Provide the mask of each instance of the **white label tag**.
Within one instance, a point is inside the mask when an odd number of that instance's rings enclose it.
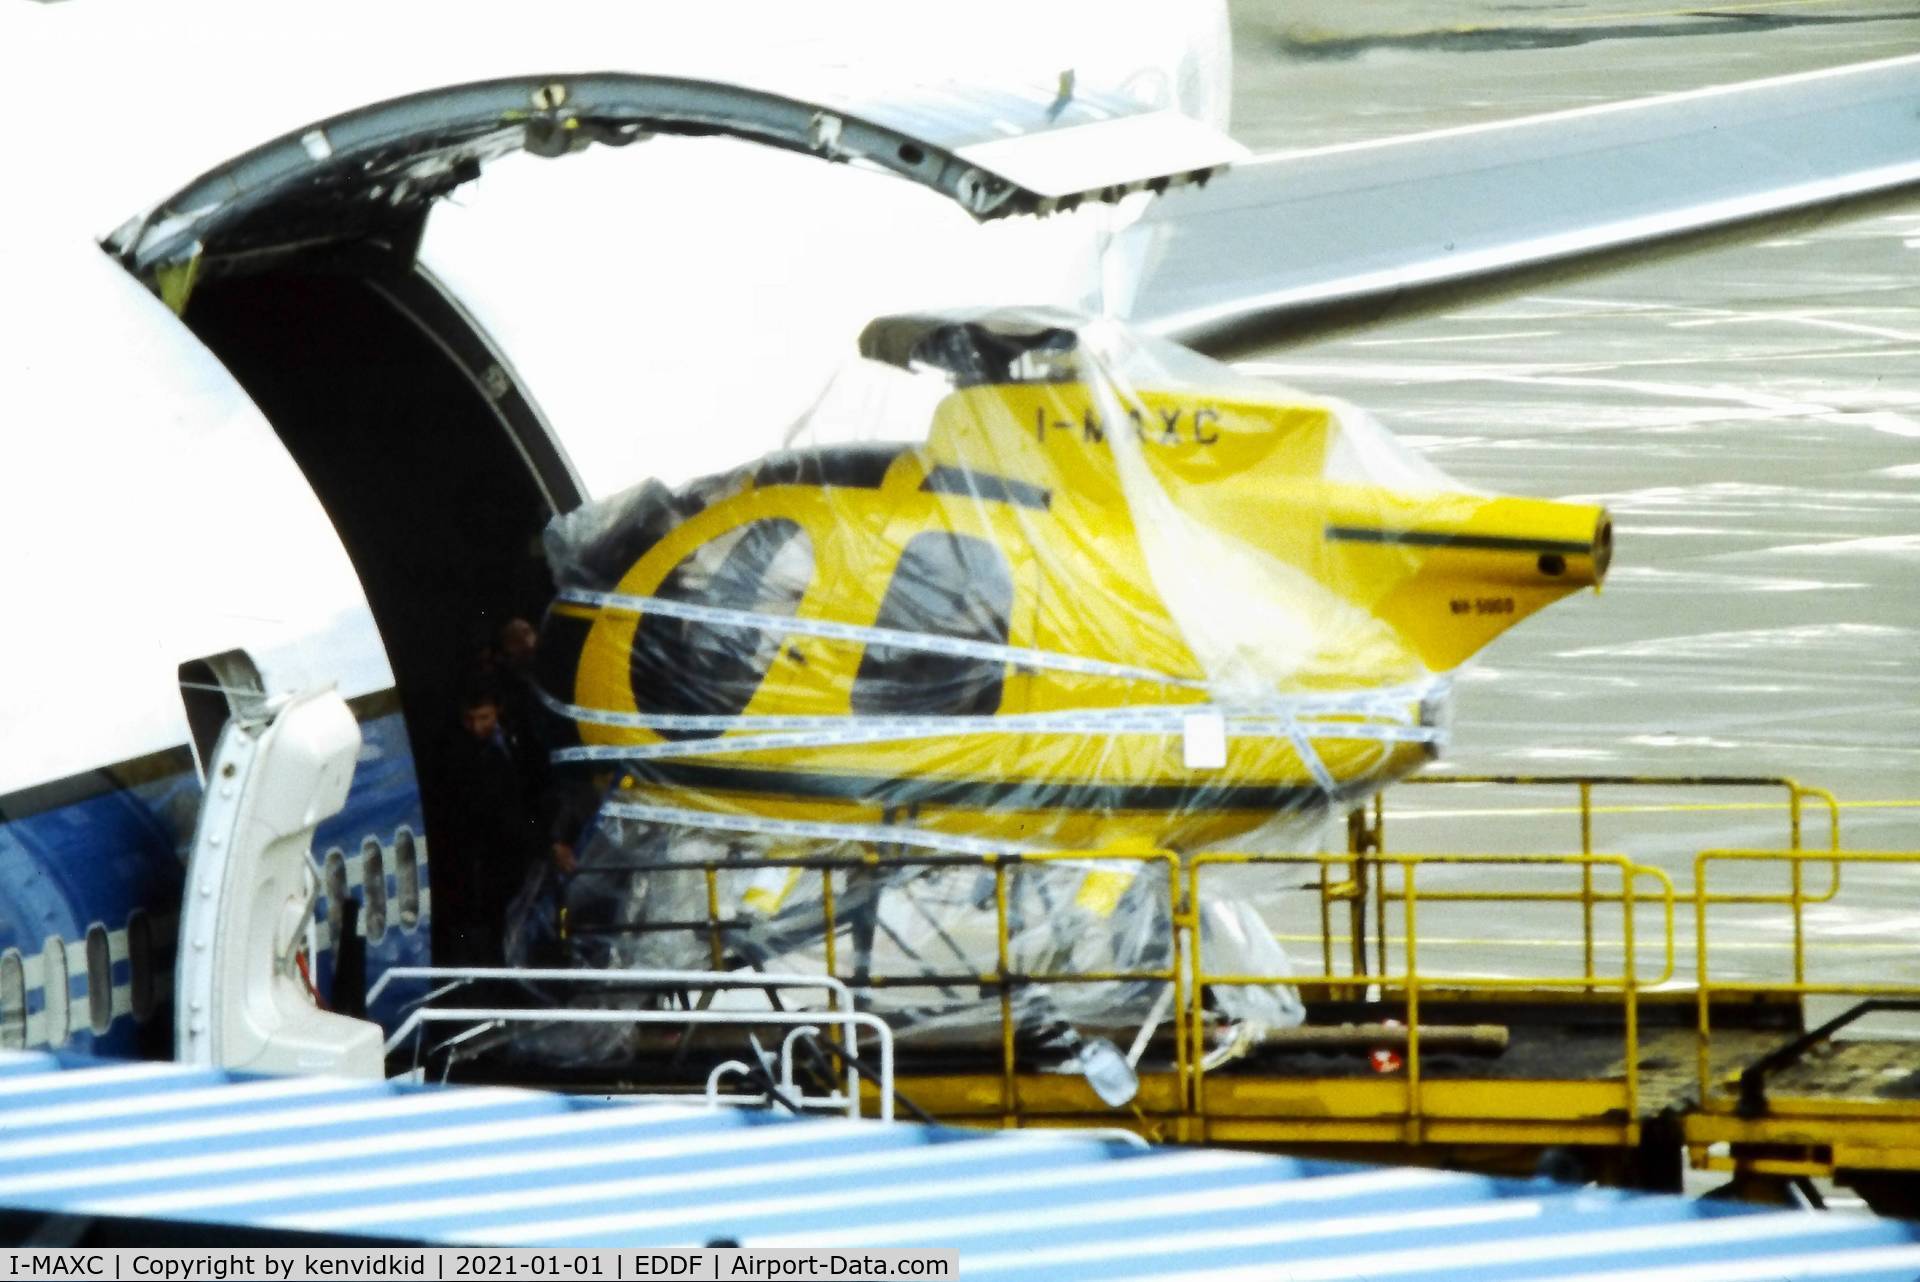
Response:
[[[1227,742],[1225,718],[1218,712],[1187,714],[1183,720],[1183,747],[1185,768],[1193,770],[1222,769],[1227,763]]]

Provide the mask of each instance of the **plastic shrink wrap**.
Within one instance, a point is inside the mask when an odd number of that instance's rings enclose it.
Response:
[[[1122,1036],[1164,1017],[1174,942],[1168,882],[1179,856],[1209,850],[1311,849],[1323,822],[1430,759],[1444,742],[1449,671],[1518,619],[1602,577],[1610,525],[1600,508],[1474,493],[1420,460],[1356,408],[1279,388],[1113,322],[1042,311],[884,318],[779,451],[690,482],[667,475],[554,521],[545,544],[560,589],[542,628],[542,686],[576,740],[555,761],[599,806],[565,897],[577,964],[798,969],[832,964],[907,1036],[963,1036],[1001,1018],[1001,996],[980,975],[1110,975],[1101,982],[1023,984],[1006,999],[1026,1038],[1084,1066],[1091,1053],[1076,1031]],[[1262,901],[1299,890],[1298,869],[1286,885],[1220,880],[1196,908],[1210,972],[1286,973]],[[1299,1022],[1303,1008],[1290,988],[1220,986],[1209,999],[1222,1016],[1255,1028]]]

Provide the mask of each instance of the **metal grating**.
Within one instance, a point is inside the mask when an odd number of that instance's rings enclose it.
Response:
[[[702,1245],[724,1238],[749,1246],[957,1247],[966,1278],[1239,1279],[1611,1279],[1701,1282],[1799,1278],[1912,1279],[1920,1275],[1920,1226],[1862,1216],[1786,1211],[1415,1169],[1390,1169],[1201,1149],[1147,1149],[1059,1133],[990,1134],[877,1122],[783,1118],[737,1110],[630,1104],[514,1089],[425,1087],[325,1079],[254,1078],[170,1064],[116,1063],[43,1053],[0,1053],[0,1205],[12,1215],[55,1214],[227,1231],[453,1243],[652,1247]]]

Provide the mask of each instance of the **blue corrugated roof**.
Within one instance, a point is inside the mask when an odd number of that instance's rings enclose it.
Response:
[[[0,1208],[451,1243],[679,1246],[730,1238],[746,1246],[957,1247],[966,1278],[1237,1279],[1625,1279],[1631,1282],[1739,1282],[1785,1278],[1913,1279],[1920,1275],[1920,1226],[1862,1216],[1784,1211],[1426,1170],[1378,1168],[1205,1149],[1152,1149],[1056,1134],[991,1134],[903,1124],[783,1118],[748,1112],[613,1102],[512,1089],[246,1077],[176,1065],[110,1063],[42,1053],[0,1053]]]

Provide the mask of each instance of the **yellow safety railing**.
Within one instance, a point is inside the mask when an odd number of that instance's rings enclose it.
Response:
[[[1404,967],[1395,972],[1386,964],[1387,932],[1380,930],[1382,960],[1375,970],[1358,965],[1354,973],[1336,974],[1330,950],[1325,974],[1257,975],[1208,971],[1197,921],[1188,920],[1187,1047],[1205,1046],[1204,992],[1210,986],[1284,986],[1338,990],[1379,986],[1382,995],[1399,993],[1406,1011],[1405,1103],[1408,1142],[1419,1142],[1421,1125],[1421,991],[1445,988],[1450,994],[1533,989],[1612,990],[1619,994],[1623,1018],[1623,1054],[1628,1126],[1637,1115],[1639,1042],[1638,1002],[1640,989],[1666,983],[1675,973],[1674,889],[1667,874],[1619,855],[1518,855],[1406,854],[1378,855],[1373,868],[1381,883],[1377,902],[1399,901],[1404,922],[1400,945]],[[1618,903],[1621,907],[1623,962],[1619,975],[1596,975],[1591,960],[1581,976],[1499,976],[1421,971],[1419,961],[1419,910],[1422,903],[1443,903]],[[1431,867],[1569,869],[1581,873],[1582,891],[1419,889],[1419,870]],[[1214,868],[1319,864],[1324,875],[1329,865],[1348,862],[1349,856],[1209,853],[1188,859],[1188,904],[1198,904],[1205,872]],[[1637,967],[1636,907],[1657,902],[1663,913],[1662,970],[1655,978],[1641,978]],[[1204,1058],[1196,1054],[1183,1068],[1190,1109],[1203,1121],[1208,1112]],[[1620,883],[1617,891],[1591,889],[1595,868],[1614,868]],[[1651,897],[1638,893],[1636,883],[1644,877],[1658,887]],[[1388,870],[1399,872],[1399,888],[1394,889]]]
[[[1015,1125],[1088,1119],[1099,1107],[1034,1074],[1019,997],[1026,987],[1098,984],[1164,984],[1165,1022],[1142,1032],[1136,1046],[1154,1046],[1132,1125],[1188,1139],[1220,1132],[1241,1140],[1282,1115],[1267,1084],[1231,1085],[1209,1061],[1211,1022],[1222,1018],[1207,994],[1231,987],[1286,986],[1317,1000],[1375,1002],[1405,1025],[1403,1060],[1381,1084],[1339,1099],[1385,1104],[1384,1127],[1411,1142],[1459,1143],[1461,1107],[1479,1107],[1452,1083],[1461,1073],[1433,1068],[1433,1030],[1475,996],[1557,991],[1607,1013],[1607,1063],[1617,1017],[1622,1059],[1603,1072],[1607,1129],[1619,1099],[1619,1142],[1632,1143],[1642,1105],[1679,1098],[1680,1082],[1640,1071],[1644,1039],[1686,1038],[1685,1030],[1644,1031],[1641,1008],[1648,989],[1672,984],[1685,942],[1675,900],[1693,903],[1694,993],[1671,996],[1695,1004],[1697,1098],[1716,1126],[1749,1126],[1727,1073],[1759,1054],[1800,1053],[1736,1012],[1755,1002],[1780,1012],[1790,1002],[1846,997],[1920,1004],[1920,982],[1822,971],[1815,906],[1843,906],[1886,881],[1846,866],[1920,866],[1920,851],[1848,851],[1841,846],[1841,806],[1830,792],[1780,776],[1475,775],[1414,779],[1413,786],[1567,787],[1578,852],[1499,854],[1388,851],[1386,806],[1378,799],[1350,818],[1348,850],[1320,855],[1098,851],[971,856],[880,846],[845,856],[655,862],[599,870],[690,874],[704,879],[705,920],[694,905],[681,925],[703,942],[715,968],[739,964],[728,938],[751,916],[725,875],[783,866],[817,878],[819,936],[807,944],[827,975],[878,990],[971,985],[985,1000],[979,1068],[946,1098],[968,1101],[953,1113]],[[1690,887],[1684,863],[1669,872],[1633,856],[1595,851],[1608,817],[1690,807],[1600,804],[1608,790],[1778,789],[1785,814],[1784,849],[1707,849],[1692,859]],[[1167,938],[1132,969],[1079,969],[1066,949],[1026,952],[1021,931],[1035,919],[1022,868],[1079,866],[1090,872],[1130,867],[1136,905],[1167,923]],[[885,948],[850,961],[848,926],[858,918],[847,896],[863,876],[888,876],[918,869],[966,870],[984,877],[960,962],[914,970]],[[1288,940],[1311,940],[1311,914],[1318,912],[1318,948],[1295,948],[1289,973],[1244,973],[1223,962],[1201,907],[1236,867],[1287,896],[1280,911],[1262,914]],[[1765,916],[1775,960],[1754,979],[1728,977],[1727,922]],[[1532,924],[1551,914],[1553,928],[1535,931],[1446,930],[1455,909],[1480,919],[1524,904]],[[1514,967],[1472,955],[1461,966],[1446,965],[1447,949],[1488,945],[1561,957]],[[1770,1058],[1747,1073],[1754,1083],[1784,1071]],[[1795,1099],[1788,1114],[1821,1113],[1818,1104]],[[1755,1146],[1772,1133],[1740,1131]],[[1312,1129],[1294,1124],[1288,1143]],[[869,893],[857,911],[876,911]]]
[[[1804,893],[1801,871],[1807,861],[1831,865],[1835,870],[1833,888],[1839,885],[1837,869],[1844,864],[1875,866],[1920,865],[1920,852],[1856,851],[1833,850],[1816,853],[1746,849],[1720,849],[1701,851],[1694,859],[1694,925],[1696,954],[1697,1060],[1699,1099],[1705,1107],[1724,1106],[1725,1097],[1712,1077],[1712,1009],[1715,998],[1738,996],[1920,998],[1920,983],[1848,982],[1808,982],[1805,907],[1832,901],[1833,895],[1814,896]],[[1714,979],[1711,972],[1708,913],[1711,906],[1731,904],[1783,906],[1789,913],[1792,980],[1780,981]],[[1711,869],[1717,864],[1750,868],[1757,864],[1786,865],[1791,888],[1785,893],[1720,893],[1710,890]]]
[[[1808,786],[1787,776],[1652,776],[1565,773],[1528,775],[1417,775],[1402,781],[1402,786],[1486,786],[1572,788],[1577,802],[1567,811],[1578,820],[1578,853],[1586,857],[1594,853],[1595,815],[1656,814],[1706,807],[1654,804],[1595,806],[1595,790],[1758,789],[1782,791],[1787,815],[1787,852],[1805,852],[1805,818],[1809,803],[1826,809],[1826,853],[1838,852],[1841,847],[1841,804],[1829,790]],[[1824,890],[1808,894],[1803,881],[1805,861],[1794,861],[1790,868],[1791,888],[1782,895],[1731,893],[1713,896],[1709,902],[1721,904],[1831,903],[1841,892],[1841,861],[1822,858],[1827,880]],[[1356,866],[1354,881],[1364,888],[1364,871],[1370,854],[1385,853],[1387,811],[1383,793],[1373,799],[1369,826],[1358,811],[1349,821],[1349,853]],[[1604,900],[1593,895],[1591,867],[1582,879],[1582,942],[1586,971],[1594,968],[1594,908]],[[1379,932],[1383,933],[1387,904],[1375,877],[1375,909]],[[1339,900],[1342,886],[1335,884],[1327,893]]]
[[[1639,991],[1671,980],[1675,967],[1674,887],[1664,872],[1612,854],[1531,855],[1392,854],[1377,859],[1382,901],[1398,904],[1402,928],[1382,935],[1382,958],[1398,948],[1403,966],[1368,966],[1364,957],[1344,971],[1327,951],[1322,974],[1210,972],[1198,906],[1207,877],[1231,867],[1314,867],[1322,887],[1347,855],[1210,853],[1182,858],[1170,852],[1075,852],[965,856],[903,852],[833,858],[774,856],[744,864],[717,859],[603,865],[591,871],[603,874],[679,873],[703,876],[708,919],[679,925],[705,934],[716,968],[727,963],[725,935],[736,924],[727,912],[720,876],[763,867],[795,868],[819,876],[825,973],[847,980],[836,938],[849,924],[838,905],[835,877],[945,868],[985,871],[993,877],[993,965],[963,974],[921,972],[861,975],[855,981],[872,989],[969,985],[997,994],[1000,1112],[1008,1125],[1022,1121],[1015,993],[1022,986],[1149,982],[1169,984],[1173,1064],[1182,1111],[1202,1120],[1206,1115],[1206,989],[1211,986],[1278,986],[1337,994],[1377,986],[1381,997],[1404,1002],[1406,1033],[1405,1077],[1408,1136],[1417,1139],[1421,1112],[1421,994],[1444,988],[1450,995],[1531,989],[1569,989],[1616,994],[1622,1010],[1628,1125],[1638,1098]],[[1163,965],[1120,970],[1022,971],[1015,964],[1011,899],[1012,879],[1022,867],[1067,866],[1100,871],[1132,865],[1135,878],[1157,868],[1172,929]],[[1504,976],[1422,969],[1419,944],[1422,905],[1491,904],[1618,904],[1624,961],[1618,974],[1596,974],[1590,963],[1580,975]],[[1579,877],[1583,890],[1461,886],[1422,889],[1420,873],[1443,868],[1471,872],[1515,869],[1560,870]],[[1660,971],[1651,978],[1640,974],[1637,910],[1654,907],[1660,909]],[[1592,886],[1596,870],[1611,870],[1617,885]]]

